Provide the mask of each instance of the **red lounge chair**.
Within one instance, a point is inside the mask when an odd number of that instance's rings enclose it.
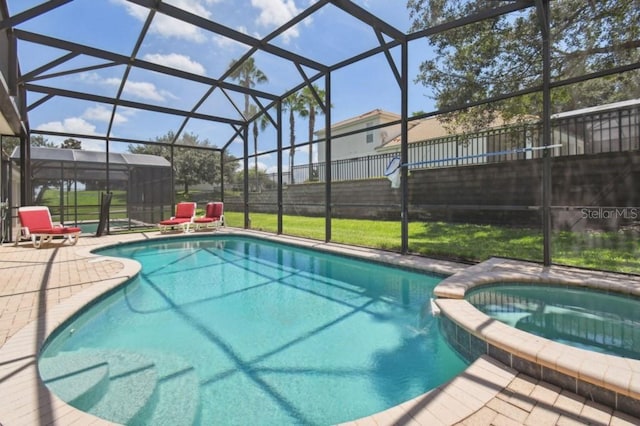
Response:
[[[194,223],[195,230],[217,229],[220,226],[224,224],[224,217],[223,213],[224,209],[224,206],[222,202],[211,202],[206,205],[205,214],[204,216],[195,218]]]
[[[184,232],[189,232],[190,226],[194,219],[197,205],[195,202],[181,202],[176,205],[176,214],[169,219],[160,221],[158,225],[161,233],[164,233],[171,229],[179,228]]]
[[[63,243],[67,240],[74,246],[77,242],[82,229],[78,227],[70,227],[52,223],[50,212],[47,206],[28,206],[18,208],[18,214],[21,225],[18,236],[15,242],[16,246],[21,239],[31,239],[35,248],[41,248],[42,244],[50,242],[55,237],[64,237]]]

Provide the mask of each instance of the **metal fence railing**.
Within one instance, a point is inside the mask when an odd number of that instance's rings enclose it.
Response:
[[[484,164],[541,157],[544,151],[538,149],[542,144],[542,123],[525,123],[492,129],[471,134],[455,135],[410,143],[408,149],[408,169],[416,169]],[[611,110],[557,117],[552,120],[551,145],[560,145],[552,150],[552,156],[568,156],[640,150],[640,106],[635,104]],[[330,162],[332,181],[356,180],[382,177],[387,166],[392,159],[400,155],[399,151],[337,160]],[[290,171],[283,172],[283,183],[288,185],[294,183],[305,183],[311,181],[325,181],[327,163],[313,163],[311,168],[308,164],[297,165]],[[273,173],[267,176],[272,181],[277,181],[277,174]]]

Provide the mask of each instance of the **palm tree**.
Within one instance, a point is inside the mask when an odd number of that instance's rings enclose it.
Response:
[[[264,83],[268,82],[268,78],[262,71],[257,68],[253,57],[247,59],[229,75],[234,80],[238,81],[239,85],[246,88],[250,88],[259,83]],[[245,102],[243,115],[246,120],[250,117],[250,103],[249,101],[250,97],[248,93],[244,93],[244,98]],[[236,66],[238,60],[233,60],[229,67],[230,69]]]
[[[253,121],[252,131],[254,144],[254,166],[256,183],[255,184],[255,188],[256,192],[261,192],[261,187],[259,179],[258,166],[258,158],[257,154],[258,148],[258,139],[259,129],[262,131],[266,129],[270,122],[266,114],[261,113],[260,117]],[[250,103],[248,110],[248,117],[252,117],[258,114],[258,109],[256,105]],[[258,127],[258,121],[259,123],[259,128]]]
[[[303,118],[308,116],[309,122],[308,134],[309,148],[309,180],[312,180],[313,174],[313,147],[312,143],[315,124],[316,113],[322,114],[322,108],[317,109],[320,105],[309,86],[306,86],[302,92],[304,107],[300,114]],[[318,86],[314,85],[313,88],[318,97],[324,102],[326,94],[324,90],[321,90]]]
[[[241,65],[234,69],[230,76],[234,80],[238,81],[241,86],[247,88],[253,87],[259,83],[264,83],[268,82],[268,78],[261,70],[256,67],[254,57],[250,57],[241,63]],[[248,119],[257,113],[257,108],[253,105],[250,104],[250,97],[248,93],[244,93],[244,105],[243,116],[246,120]],[[254,146],[256,179],[258,175],[257,154],[257,135],[258,131],[254,120],[254,127],[253,131],[254,137]],[[231,70],[237,65],[238,61],[233,59],[229,66]],[[259,188],[258,182],[256,182],[256,190],[260,189]]]
[[[295,145],[295,113],[299,113],[304,110],[305,105],[304,100],[301,94],[296,91],[283,100],[283,105],[284,109],[289,111],[290,137],[289,167],[290,177],[290,183],[294,184],[294,173],[293,166],[294,168]]]

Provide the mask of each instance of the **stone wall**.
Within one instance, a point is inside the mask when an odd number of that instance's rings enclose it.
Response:
[[[519,226],[540,226],[541,220],[543,161],[538,159],[449,168],[411,170],[408,183],[410,220],[443,220],[453,222],[499,224]],[[624,224],[640,222],[640,152],[629,152],[561,157],[552,159],[552,207],[554,228],[596,227],[616,228]],[[392,188],[386,178],[336,182],[332,186],[332,217],[400,219],[401,190]],[[287,186],[283,190],[283,208],[285,214],[320,216],[325,214],[325,186],[322,182]],[[277,191],[264,191],[250,194],[250,211],[277,213]],[[243,200],[239,197],[225,197],[226,208],[231,211],[242,211]],[[626,207],[616,213],[610,207]]]

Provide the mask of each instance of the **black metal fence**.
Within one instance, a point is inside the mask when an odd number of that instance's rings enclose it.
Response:
[[[508,161],[538,158],[542,157],[542,123],[536,122],[501,127],[471,134],[455,135],[410,143],[408,149],[408,169],[417,169],[485,164]],[[567,156],[640,150],[640,101],[629,105],[607,110],[591,110],[583,113],[577,112],[556,115],[552,120],[552,145],[560,145],[550,150],[553,156]],[[356,180],[382,177],[392,159],[400,156],[399,151],[332,161],[330,164],[332,181]],[[325,181],[326,163],[313,163],[311,168],[306,164],[295,166],[293,170],[294,183],[305,183],[311,181]],[[284,184],[291,184],[292,173],[288,172],[282,174]],[[267,175],[270,180],[277,181],[277,173]]]

